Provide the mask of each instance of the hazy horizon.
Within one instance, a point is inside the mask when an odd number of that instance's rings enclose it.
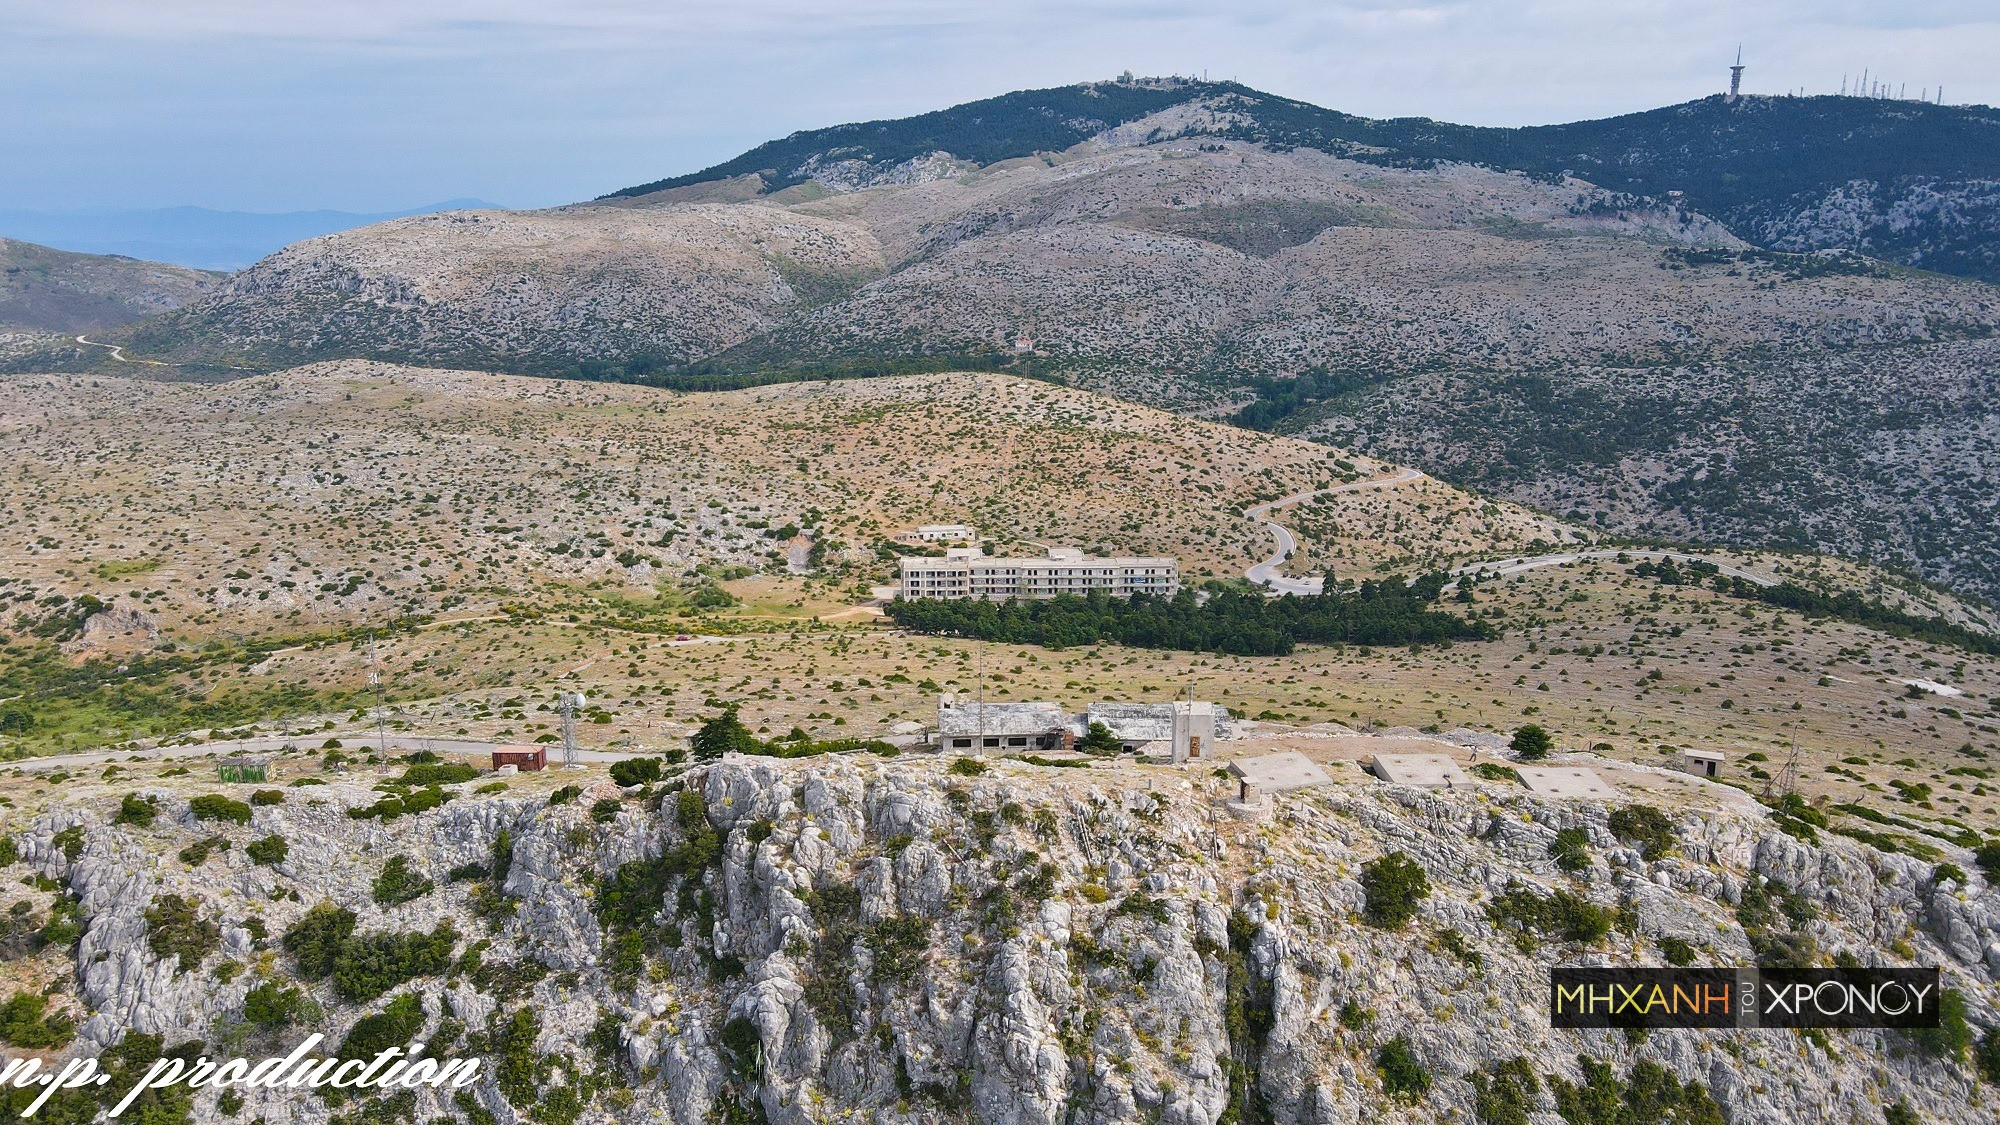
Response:
[[[470,196],[521,208],[553,205],[712,165],[777,136],[849,121],[906,116],[1015,90],[1137,74],[1207,74],[1348,112],[1491,125],[1541,124],[1613,115],[1689,100],[1723,89],[1737,43],[1745,44],[1746,91],[1832,93],[1867,70],[1913,96],[1942,84],[1951,103],[2000,101],[2000,14],[1966,1],[1911,7],[1868,0],[1825,12],[1802,0],[1675,6],[1560,2],[1524,9],[1492,3],[1278,2],[1239,4],[869,2],[837,6],[762,0],[712,12],[690,5],[591,0],[555,11],[518,1],[418,0],[399,5],[333,0],[304,9],[265,0],[79,0],[61,7],[0,0],[11,34],[0,41],[0,89],[13,112],[0,117],[0,142],[13,159],[0,185],[0,211],[70,212],[195,206],[227,211],[384,213]]]

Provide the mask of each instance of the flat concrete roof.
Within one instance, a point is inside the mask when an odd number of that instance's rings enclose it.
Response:
[[[1449,756],[1441,754],[1379,754],[1372,757],[1369,768],[1371,773],[1387,783],[1425,787],[1470,788],[1474,783]]]
[[[1051,702],[1020,702],[998,703],[961,700],[941,705],[938,712],[939,733],[952,736],[979,735],[996,736],[1043,735],[1069,728],[1070,716],[1061,706]]]
[[[1715,761],[1726,761],[1726,754],[1720,751],[1692,748],[1681,751],[1682,756],[1695,759]]]
[[[1570,798],[1612,799],[1619,796],[1618,791],[1604,781],[1593,769],[1571,766],[1536,766],[1515,764],[1514,768],[1531,792],[1547,796]]]
[[[1256,786],[1263,792],[1280,792],[1314,786],[1331,784],[1332,779],[1308,757],[1296,751],[1287,751],[1256,758],[1233,760],[1226,769],[1235,777]]]

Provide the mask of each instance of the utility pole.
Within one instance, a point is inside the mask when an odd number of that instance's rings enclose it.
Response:
[[[378,754],[387,758],[386,737],[386,688],[381,676],[377,659],[375,633],[371,630],[369,637],[369,650],[370,670],[368,679],[369,685],[375,689],[376,697],[376,715],[378,734]]]

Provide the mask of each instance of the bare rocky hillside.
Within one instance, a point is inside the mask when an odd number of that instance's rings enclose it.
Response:
[[[324,784],[275,789],[220,820],[214,782],[149,778],[150,766],[70,794],[12,829],[25,878],[5,892],[16,928],[43,935],[13,944],[5,970],[15,990],[48,995],[54,1047],[93,1052],[116,1040],[274,1055],[316,1030],[349,1055],[420,1042],[432,1058],[482,1057],[486,1076],[455,1100],[424,1090],[333,1104],[283,1091],[222,1108],[210,1090],[159,1108],[198,1121],[427,1120],[736,1122],[1277,1122],[1590,1120],[1588,1106],[1637,1104],[1678,1123],[1874,1120],[1891,1104],[1931,1122],[1994,1120],[1992,1094],[1951,1049],[1901,1033],[1548,1031],[1546,966],[1559,963],[1657,964],[1667,948],[1720,964],[1836,957],[1866,964],[1937,963],[1977,1029],[1995,1024],[1995,895],[1983,880],[1840,841],[1813,846],[1776,830],[1753,804],[1666,808],[1662,837],[1620,838],[1602,802],[1546,802],[1505,783],[1450,795],[1384,786],[1358,775],[1281,800],[1266,820],[1238,819],[1203,772],[1134,765],[1078,771],[1004,762],[968,778],[938,761],[861,757],[797,762],[734,758],[622,792],[598,773],[510,777],[496,796],[449,775],[440,808],[370,816],[398,772],[318,770]],[[1421,873],[1425,895],[1373,899],[1360,882],[1364,865],[1399,852]]]
[[[185,305],[216,289],[223,279],[215,273],[115,256],[73,253],[0,237],[0,332],[73,334],[117,327]]]

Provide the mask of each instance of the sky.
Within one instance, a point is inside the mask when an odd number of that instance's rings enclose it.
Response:
[[[2000,5],[1988,0],[1539,0],[1403,3],[1392,0],[1013,0],[981,4],[960,0],[741,0],[719,4],[614,0],[0,0],[0,209],[64,210],[195,205],[222,209],[390,211],[465,196],[521,207],[553,205],[708,166],[791,130],[916,113],[1013,90],[1136,74],[1206,74],[1350,112],[1496,125],[1552,123],[1651,108],[1720,91],[1739,41],[1745,53],[1747,91],[1831,93],[1866,69],[1916,94],[1942,84],[1947,102],[2000,103]]]

